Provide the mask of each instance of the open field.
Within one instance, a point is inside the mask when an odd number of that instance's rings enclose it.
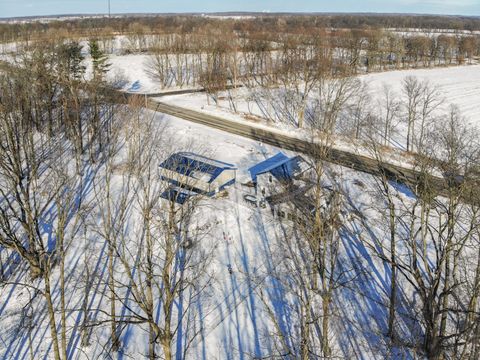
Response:
[[[425,80],[439,89],[442,100],[441,110],[446,111],[451,104],[457,106],[465,118],[466,123],[480,128],[480,65],[474,65],[472,66],[465,66],[430,69],[407,70],[378,73],[361,76],[359,78],[367,83],[371,90],[372,98],[377,100],[381,95],[383,84],[393,87],[392,88],[399,97],[402,90],[402,82],[406,76],[415,76],[421,80]]]

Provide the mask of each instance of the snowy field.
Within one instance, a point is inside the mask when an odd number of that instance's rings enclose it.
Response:
[[[447,110],[451,104],[458,106],[467,123],[480,127],[480,65],[467,65],[441,68],[401,70],[378,73],[359,76],[360,80],[364,81],[369,87],[371,98],[375,101],[381,96],[383,84],[389,85],[400,98],[402,90],[402,80],[408,76],[414,76],[421,80],[426,80],[433,86],[438,88],[443,98],[441,110]],[[112,64],[110,75],[110,79],[114,80],[119,78],[123,80],[122,87],[124,91],[136,93],[157,93],[163,91],[145,71],[150,55],[126,55],[124,56],[112,56],[108,59]],[[174,104],[185,105],[189,103],[197,109],[207,105],[207,100],[204,94],[179,95],[178,100],[170,99]],[[237,93],[239,111],[247,113],[251,110],[255,115],[262,116],[261,111],[253,106],[250,110],[245,103],[246,92],[241,90]],[[220,101],[219,107],[230,109],[228,101]]]
[[[160,92],[161,90],[154,80],[149,77],[145,70],[148,61],[151,56],[149,55],[125,55],[121,56],[113,55],[109,57],[109,61],[112,65],[109,74],[109,79],[113,81],[119,78],[121,82],[120,86],[123,91],[134,93],[151,93]]]
[[[454,36],[466,36],[479,35],[480,31],[476,30],[473,31],[469,30],[447,29],[426,29],[416,28],[404,29],[388,28],[384,30],[390,31],[403,36],[437,36],[441,35]]]
[[[467,123],[480,127],[480,65],[468,65],[466,66],[458,66],[443,68],[408,70],[395,71],[379,73],[375,73],[358,77],[362,80],[366,82],[371,90],[373,99],[377,98],[381,93],[383,84],[390,86],[397,94],[401,94],[402,80],[408,76],[414,76],[421,80],[426,80],[433,86],[438,87],[443,99],[441,108],[445,110],[452,104],[458,106]]]
[[[409,76],[414,76],[421,80],[426,80],[433,86],[438,87],[443,98],[442,105],[442,109],[445,110],[451,105],[457,105],[469,124],[480,126],[480,65],[473,65],[469,66],[463,66],[429,69],[405,70],[375,73],[357,77],[368,85],[371,97],[375,101],[381,96],[383,84],[388,85],[400,98],[402,90],[402,81]],[[172,97],[167,97],[168,101],[176,104],[185,106],[189,103],[197,109],[207,105],[207,100],[204,94],[191,94]],[[140,76],[138,82],[148,84],[147,88],[153,86],[152,82],[147,82],[146,76]],[[219,107],[228,108],[228,101],[222,100]],[[247,106],[240,101],[240,107],[241,111],[248,111]],[[247,96],[243,90],[239,90],[241,98]],[[128,83],[135,83],[131,79]]]
[[[464,123],[468,128],[480,130],[480,65],[469,65],[456,67],[395,71],[369,74],[358,77],[366,86],[369,99],[366,110],[378,115],[383,99],[383,87],[388,86],[392,91],[392,95],[396,100],[405,101],[405,95],[402,88],[404,79],[411,76],[415,77],[421,82],[428,82],[431,87],[438,90],[438,100],[440,104],[432,114],[433,117],[427,126],[433,129],[441,127],[443,122],[447,120],[447,116],[452,105],[458,107]],[[220,94],[218,104],[214,104],[212,100],[208,100],[205,94],[197,93],[162,97],[161,101],[215,115],[234,119],[241,117],[258,122],[265,122],[272,126],[286,130],[297,131],[296,126],[289,121],[264,121],[268,119],[283,114],[285,110],[282,106],[282,99],[275,100],[275,95],[275,90],[267,90],[263,99],[250,93],[247,89],[243,88]],[[397,119],[397,124],[393,132],[390,146],[405,150],[407,128],[402,116]],[[347,114],[340,122],[339,135],[348,135],[349,114]],[[235,103],[236,113],[234,110],[229,95]],[[273,104],[268,103],[268,97],[274,100]]]
[[[463,66],[444,67],[429,69],[420,69],[400,70],[362,75],[358,78],[369,85],[371,95],[374,100],[381,93],[383,84],[389,85],[400,97],[402,81],[406,76],[414,76],[421,80],[427,80],[434,86],[438,87],[444,98],[443,103],[445,107],[451,104],[457,105],[465,117],[472,123],[480,124],[480,65],[467,65]],[[163,91],[145,71],[150,55],[114,55],[109,57],[109,61],[112,65],[109,77],[113,79],[120,77],[124,79],[123,90],[130,92],[143,93],[154,93]],[[206,98],[200,94],[191,96],[202,98],[206,105]],[[240,93],[238,97],[243,98],[245,94]],[[195,99],[194,104],[199,104]]]

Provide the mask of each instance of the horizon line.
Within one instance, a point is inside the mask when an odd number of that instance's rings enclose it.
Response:
[[[317,11],[313,12],[305,11],[277,11],[273,12],[267,11],[235,11],[213,12],[195,12],[182,11],[178,12],[134,12],[114,13],[110,14],[111,17],[126,16],[124,17],[141,15],[145,16],[194,15],[233,15],[235,14],[272,16],[279,15],[376,15],[380,16],[384,15],[391,16],[421,16],[444,17],[455,17],[476,18],[480,18],[480,15],[450,14],[428,13],[390,12],[374,12],[370,11],[360,12],[327,12]],[[108,13],[99,12],[97,13],[71,13],[57,14],[35,15],[16,16],[4,17],[0,16],[0,19],[4,20],[27,19],[36,19],[55,18],[70,17],[74,16],[79,17],[109,17]]]

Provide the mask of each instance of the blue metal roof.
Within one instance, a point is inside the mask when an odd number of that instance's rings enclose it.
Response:
[[[286,164],[296,158],[290,158],[281,152],[280,152],[275,155],[252,167],[248,170],[250,174],[253,181],[256,182],[257,180],[257,176],[264,173],[271,172],[275,176],[284,178],[294,173],[289,173],[289,171],[292,167],[287,165],[284,170],[281,169],[282,165]]]
[[[198,172],[204,173],[210,176],[208,183],[213,182],[224,170],[231,169],[235,170],[236,168],[234,165],[223,162],[192,153],[188,152],[179,152],[172,155],[162,163],[161,162],[160,167],[169,170],[188,176],[191,176],[193,173]]]
[[[303,170],[301,166],[304,162],[303,158],[299,156],[294,157],[289,159],[273,169],[270,170],[270,172],[273,176],[279,180],[290,180],[297,175],[301,174]]]
[[[170,201],[174,201],[179,204],[182,205],[191,197],[198,195],[197,193],[178,187],[173,187],[165,190],[160,196],[165,199]]]

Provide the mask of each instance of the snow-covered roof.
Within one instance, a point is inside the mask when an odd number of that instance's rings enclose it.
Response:
[[[272,169],[281,165],[286,161],[290,160],[289,159],[286,155],[281,152],[279,152],[279,153],[248,169],[249,172],[253,181],[256,182],[257,175],[268,172]]]
[[[180,174],[185,175],[189,177],[194,178],[206,183],[211,183],[225,170],[237,170],[234,165],[217,160],[211,159],[204,156],[188,152],[179,152],[172,155],[162,163],[160,165],[161,168],[173,171]]]
[[[306,170],[307,166],[304,160],[301,156],[297,156],[290,158],[281,152],[277,153],[277,154],[254,166],[249,169],[249,172],[252,178],[253,182],[257,182],[257,176],[266,173],[270,173],[279,180],[289,180]]]

